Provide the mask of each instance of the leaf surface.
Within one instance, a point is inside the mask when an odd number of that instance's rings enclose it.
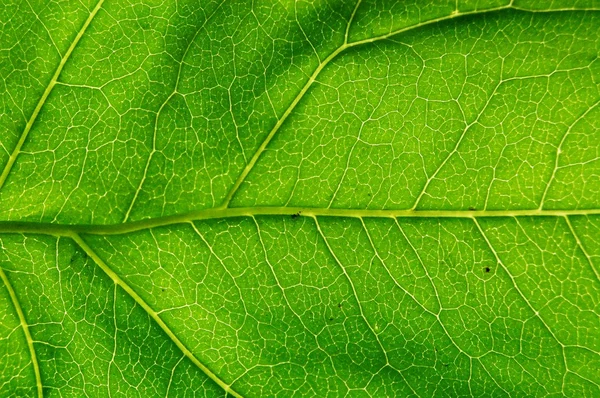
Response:
[[[0,396],[211,396],[548,396],[591,397],[600,395],[600,5],[597,1],[360,1],[232,2],[94,0],[77,2],[61,0],[46,3],[10,1],[0,9],[0,248]]]

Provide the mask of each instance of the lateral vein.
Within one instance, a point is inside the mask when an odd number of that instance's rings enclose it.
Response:
[[[29,349],[36,381],[37,393],[38,398],[43,398],[43,388],[41,379],[41,375],[32,337],[30,333],[28,324],[26,320],[21,306],[14,290],[3,269],[0,266],[0,278],[4,283],[8,291],[10,297],[19,319]]]
[[[135,302],[143,308],[146,312],[170,338],[182,352],[187,357],[202,371],[225,391],[229,394],[235,397],[241,398],[241,396],[207,367],[193,354],[160,317],[156,311],[152,309],[148,303],[140,296],[104,262],[88,244],[76,233],[71,233],[70,236],[75,242],[102,270],[108,277],[112,279],[114,283],[120,286],[129,296],[133,298]]]
[[[394,36],[404,33],[426,26],[467,16],[488,14],[504,10],[513,9],[518,11],[534,13],[542,11],[525,9],[513,6],[511,1],[509,4],[484,10],[476,10],[464,12],[455,12],[441,17],[435,18],[412,25],[398,29],[389,33],[382,35],[352,42],[348,42],[349,28],[360,4],[360,0],[356,5],[346,30],[345,35],[344,42],[324,60],[317,67],[308,80],[263,141],[250,160],[246,165],[223,200],[219,208],[227,208],[239,188],[255,165],[259,158],[280,128],[292,112],[324,68],[336,57],[347,49],[392,38]],[[599,11],[600,9],[591,8],[589,9],[559,9],[543,11],[547,13],[558,13],[568,11]]]
[[[48,97],[56,84],[61,73],[70,56],[84,34],[97,13],[100,9],[104,1],[105,0],[99,0],[73,41],[65,54],[62,58],[56,70],[44,92],[37,104],[22,133],[0,176],[0,188],[1,190],[26,140],[29,133]]]

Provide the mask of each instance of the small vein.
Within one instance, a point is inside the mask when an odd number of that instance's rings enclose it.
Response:
[[[349,34],[351,26],[354,20],[356,14],[359,8],[362,1],[363,0],[358,0],[348,21],[346,28],[344,39],[344,44],[348,44]]]
[[[387,39],[392,37],[421,27],[454,19],[460,17],[472,15],[482,15],[508,9],[515,9],[533,13],[534,11],[524,9],[520,9],[513,6],[512,1],[508,5],[492,8],[485,10],[476,10],[460,13],[453,13],[448,15],[405,27],[387,34],[353,42],[346,41],[330,54],[327,58],[320,63],[297,95],[284,112],[252,157],[235,181],[231,189],[229,190],[218,209],[228,208],[232,199],[266,148],[282,125],[292,112],[324,68],[336,57],[347,49]],[[358,2],[346,28],[345,36],[345,40],[348,39],[349,28],[360,2]],[[546,11],[549,12],[563,12],[568,10],[562,9]],[[591,9],[587,11],[595,11],[595,9]]]
[[[9,158],[0,177],[0,190],[2,189],[7,178],[26,140],[29,133],[48,97],[57,83],[57,81],[63,69],[77,45],[101,7],[104,1],[105,0],[99,0],[73,41],[65,54],[62,58],[56,70],[44,92],[37,104],[24,129],[19,139],[15,148]]]
[[[217,384],[227,393],[237,398],[243,397],[231,388],[231,386],[223,381],[197,358],[174,333],[166,323],[162,320],[157,312],[147,303],[99,257],[93,249],[77,234],[73,232],[70,236],[75,242],[105,273],[108,277],[112,279],[114,283],[120,286],[129,296],[133,298],[135,302],[143,308],[146,312],[158,325],[177,346],[182,352],[188,358],[202,371]]]
[[[247,308],[242,294],[242,290],[238,284],[236,279],[224,263],[222,259],[217,255],[213,248],[199,230],[193,221],[190,222],[192,228],[196,234],[204,244],[209,250],[211,254],[218,262],[229,277],[233,283],[238,293],[245,315],[244,322],[246,321],[246,317],[250,316],[250,313]]]
[[[379,334],[375,331],[366,317],[360,300],[353,282],[343,265],[334,252],[321,229],[317,218],[314,216],[314,221],[318,232],[325,245],[335,262],[341,270],[350,285],[353,295],[356,300],[359,311],[362,318],[368,328],[375,338],[384,356],[386,363],[385,365],[395,370],[404,378],[401,372],[392,365],[380,339]],[[406,384],[409,383],[405,380]]]
[[[402,290],[406,294],[425,312],[433,316],[451,342],[459,351],[461,353],[470,358],[473,358],[467,353],[456,343],[440,317],[443,308],[441,303],[435,286],[419,255],[402,230],[401,231],[407,241],[417,256],[423,267],[427,276],[431,282],[438,304],[438,311],[434,312],[428,309],[415,297],[402,287],[398,281],[394,278],[375,247],[375,246],[364,222],[361,217],[361,222],[373,250],[376,256],[383,266],[390,277],[394,282],[396,286]],[[396,219],[394,219],[399,229],[400,227]]]
[[[552,337],[561,348],[562,357],[564,366],[565,376],[567,372],[571,372],[568,367],[565,352],[565,344],[561,342],[543,318],[526,297],[519,287],[515,279],[508,269],[502,261],[478,222],[477,218],[473,217],[472,219],[482,237],[498,263],[506,273],[510,279],[513,286],[518,294],[527,306],[532,312],[535,318],[537,318]],[[563,389],[564,387],[564,376],[563,378]],[[520,228],[522,228],[517,220]]]
[[[145,165],[142,177],[140,181],[124,217],[123,222],[127,221],[140,193],[146,180],[150,164],[153,157],[157,150],[156,142],[159,122],[159,118],[164,108],[178,92],[178,88],[185,59],[197,36],[217,12],[224,3],[224,1],[217,6],[207,18],[203,21],[201,25],[196,31],[185,50],[179,63],[179,66],[173,89],[170,95],[166,98],[157,111],[154,123],[152,143],[152,148]]]
[[[387,274],[397,287],[410,297],[414,303],[418,305],[423,311],[433,316],[439,320],[439,311],[436,313],[427,308],[424,304],[419,301],[416,297],[403,287],[398,281],[392,274],[390,270],[379,253],[365,224],[363,218],[360,219],[362,227],[364,230],[374,254],[382,265],[385,270]],[[441,304],[440,307],[441,310]]]
[[[559,159],[562,152],[562,147],[567,137],[575,125],[577,125],[584,118],[594,109],[600,104],[600,99],[598,99],[593,105],[589,107],[578,117],[571,123],[565,132],[559,144],[556,149],[555,162],[552,173],[547,183],[540,202],[539,207],[540,210],[543,209],[546,197],[549,191],[551,185],[555,178],[556,172],[559,167]]]
[[[298,312],[295,310],[289,301],[287,294],[283,285],[280,281],[271,262],[268,257],[267,250],[263,241],[262,236],[261,230],[258,222],[255,217],[251,217],[256,227],[258,239],[261,245],[262,250],[264,254],[265,261],[269,267],[272,274],[278,287],[281,292],[285,302],[287,306],[299,321],[304,329],[310,334],[312,335],[318,348],[323,354],[327,355],[326,351],[322,348],[320,342],[319,344],[318,335],[311,330],[305,323]]]
[[[429,273],[428,270],[423,261],[420,254],[410,240],[404,231],[397,219],[398,218],[394,218],[395,224],[417,258],[425,274],[431,285],[434,292],[434,295],[438,304],[438,315],[442,311],[443,307],[439,297],[440,297],[433,279]]]
[[[552,336],[559,345],[564,348],[565,345],[557,338],[550,328],[546,323],[541,317],[538,310],[535,309],[526,297],[517,284],[515,279],[501,259],[489,240],[487,236],[483,230],[477,218],[473,217],[472,219],[482,237],[486,243],[486,244],[494,256],[499,265],[502,267],[509,277],[516,291],[526,304],[533,313],[535,317],[539,319],[544,326]],[[521,226],[517,219],[517,223],[522,230]]]
[[[492,99],[495,95],[503,82],[501,79],[494,88],[489,96],[487,101],[479,112],[476,118],[465,126],[453,149],[448,153],[432,175],[428,178],[416,199],[412,207],[413,210],[418,207],[430,184],[437,176],[454,154],[458,153],[459,148],[471,127],[479,122],[481,117],[487,109]]]
[[[402,33],[426,26],[470,15],[481,15],[507,9],[516,8],[509,4],[504,6],[496,7],[485,10],[476,10],[465,12],[456,12],[412,25],[401,28],[386,34],[349,43],[348,46],[352,47],[374,42],[387,39]],[[522,10],[526,12],[530,10]]]
[[[305,84],[271,130],[267,136],[263,141],[234,183],[232,187],[226,195],[222,203],[218,208],[227,208],[229,205],[233,197],[252,169],[265,149],[271,141],[277,132],[292,112],[316,79],[325,66],[340,53],[347,48],[345,46],[341,46],[334,51],[322,62],[318,66]]]
[[[16,311],[27,342],[32,362],[36,382],[37,394],[39,398],[43,397],[43,389],[39,365],[36,354],[33,340],[29,330],[29,327],[21,306],[14,290],[3,269],[0,266],[0,278],[4,283],[7,289],[13,305]]]
[[[569,228],[571,233],[575,240],[580,250],[581,250],[590,266],[590,267],[596,276],[597,280],[600,281],[600,274],[592,262],[591,257],[586,250],[574,228],[571,223],[569,217],[565,215],[564,218]]]

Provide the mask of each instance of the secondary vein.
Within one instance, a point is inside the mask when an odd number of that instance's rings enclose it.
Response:
[[[29,349],[36,381],[37,393],[39,398],[43,398],[43,389],[40,371],[32,337],[30,333],[28,324],[26,320],[21,306],[14,290],[3,269],[0,266],[0,278],[4,283],[8,291],[10,297],[19,319]]]
[[[0,188],[1,190],[26,140],[29,133],[48,97],[57,83],[59,77],[64,67],[81,38],[84,34],[97,13],[100,9],[104,1],[105,0],[99,0],[73,41],[65,54],[62,58],[56,70],[44,92],[37,104],[24,129],[0,176]]]
[[[269,133],[240,174],[230,190],[228,192],[219,208],[227,208],[238,189],[249,173],[253,168],[260,156],[283,124],[311,86],[325,66],[340,53],[348,47],[343,45],[333,52],[322,62],[318,66],[300,91]]]
[[[219,208],[227,208],[239,188],[251,171],[263,152],[286,120],[322,71],[332,60],[347,49],[388,39],[403,33],[426,26],[467,16],[488,14],[504,10],[512,9],[525,12],[539,12],[513,6],[512,1],[509,4],[484,10],[476,10],[464,12],[454,12],[448,15],[432,19],[409,26],[401,28],[386,34],[370,38],[352,42],[348,42],[349,24],[345,33],[345,41],[323,61],[317,67],[308,80],[269,133],[240,174],[226,195]],[[574,11],[578,11],[578,9],[557,9],[544,11],[548,13],[557,12]],[[351,23],[360,4],[359,1],[354,10],[349,23]],[[589,9],[583,9],[580,11],[599,11],[600,9],[591,8]]]
[[[175,334],[170,328],[160,317],[156,311],[152,309],[148,303],[141,297],[122,279],[108,266],[86,242],[75,232],[69,235],[75,242],[104,272],[108,277],[112,279],[114,283],[120,286],[129,296],[133,298],[136,303],[142,307],[145,311],[169,337],[173,341],[186,357],[187,357],[202,371],[225,391],[229,394],[235,397],[241,398],[241,395],[235,391],[200,361],[185,345]]]

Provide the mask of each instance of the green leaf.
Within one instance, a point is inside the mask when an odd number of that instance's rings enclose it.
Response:
[[[342,1],[157,1],[101,0],[7,1],[0,10],[0,396],[96,397],[139,396],[420,396],[427,397],[600,396],[600,4],[598,0]]]

